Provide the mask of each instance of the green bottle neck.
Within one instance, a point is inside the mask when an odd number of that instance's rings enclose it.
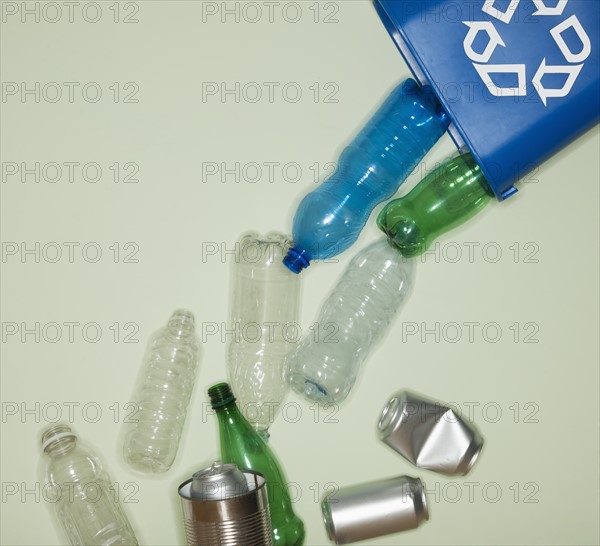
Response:
[[[237,406],[235,400],[218,407],[213,408],[216,414],[220,424],[229,427],[235,427],[245,431],[255,432],[253,428],[250,424],[244,417]]]
[[[261,460],[273,458],[269,448],[248,421],[244,417],[234,400],[214,409],[218,420],[221,449],[221,456],[224,462],[238,464],[242,469],[261,472]]]

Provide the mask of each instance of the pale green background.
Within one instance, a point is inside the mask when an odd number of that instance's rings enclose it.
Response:
[[[114,478],[131,497],[125,507],[142,544],[170,545],[184,543],[176,487],[195,469],[217,457],[216,422],[203,412],[207,385],[224,378],[224,344],[214,335],[207,342],[179,456],[169,473],[154,480],[133,475],[120,459],[114,409],[127,403],[148,335],[164,323],[174,307],[187,306],[205,323],[226,321],[229,266],[220,255],[202,259],[202,243],[232,244],[247,229],[289,231],[296,203],[315,184],[310,166],[335,160],[342,148],[392,86],[410,73],[368,1],[337,2],[337,23],[315,23],[313,2],[303,2],[300,22],[289,24],[276,7],[272,24],[265,6],[262,22],[202,20],[202,2],[139,1],[138,24],[115,24],[107,1],[98,24],[86,23],[76,8],[74,22],[20,22],[18,15],[2,25],[2,80],[9,82],[99,82],[105,94],[97,104],[86,103],[78,92],[74,103],[21,102],[13,97],[2,104],[2,161],[7,162],[98,162],[104,170],[101,182],[21,183],[13,178],[2,184],[2,242],[61,242],[98,243],[104,252],[99,263],[86,263],[80,255],[54,263],[8,256],[3,264],[2,319],[5,323],[98,322],[103,336],[96,344],[84,341],[78,329],[71,344],[65,328],[60,342],[9,337],[2,350],[2,479],[4,491],[18,491],[2,499],[2,544],[62,544],[48,507],[34,492],[21,498],[24,488],[36,491],[39,454],[38,435],[56,406],[78,401],[72,426],[100,451]],[[546,163],[507,203],[492,205],[476,219],[443,239],[438,253],[419,265],[416,291],[386,339],[373,354],[352,395],[330,423],[292,396],[286,420],[280,417],[272,429],[272,445],[302,495],[295,508],[306,524],[308,545],[328,544],[317,501],[328,482],[346,485],[406,473],[426,480],[432,519],[416,531],[374,540],[372,544],[598,544],[598,217],[599,141],[597,128]],[[471,476],[451,480],[415,469],[375,439],[375,422],[390,393],[405,386],[445,401],[475,407],[473,418],[487,439],[486,447]],[[298,82],[304,97],[294,105],[277,94],[274,103],[201,101],[202,82]],[[300,183],[285,183],[279,169],[273,184],[265,176],[258,183],[202,181],[202,162],[298,162],[304,171]],[[314,265],[304,276],[303,326],[310,327],[321,301],[353,254],[380,235],[372,219],[354,248],[340,257],[339,263]],[[401,336],[412,323],[429,328],[454,322],[499,323],[503,336],[496,344],[486,341],[478,327],[469,343],[465,326],[460,342]],[[109,166],[116,162],[139,164],[138,184],[114,184]],[[113,103],[110,84],[138,83],[137,104]],[[114,263],[111,244],[137,243],[139,263]],[[138,323],[137,343],[114,342],[113,323]],[[310,85],[338,84],[337,103],[314,102]],[[427,158],[428,168],[454,148],[446,135]],[[503,253],[495,264],[484,258],[480,249],[490,242]],[[523,343],[526,323],[535,323],[537,343]],[[31,415],[9,411],[22,402],[34,410]],[[471,264],[465,243],[480,243]],[[464,253],[455,264],[451,260],[458,244]],[[512,324],[519,323],[520,339],[515,342]],[[537,247],[533,264],[523,259]],[[497,486],[503,497],[490,503]],[[88,416],[82,414],[82,405],[91,402]],[[332,10],[321,5],[320,19]],[[418,180],[412,175],[403,192]],[[103,411],[96,423],[93,408]],[[456,334],[446,325],[446,338]]]

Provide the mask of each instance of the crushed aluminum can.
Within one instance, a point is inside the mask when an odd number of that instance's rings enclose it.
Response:
[[[378,423],[379,439],[416,466],[450,476],[467,474],[474,464],[483,446],[483,438],[473,424],[465,421],[452,408],[417,394],[407,391],[399,391],[393,395],[384,408]]]

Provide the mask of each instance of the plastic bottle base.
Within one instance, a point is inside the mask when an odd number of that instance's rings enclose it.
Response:
[[[119,537],[114,537],[103,543],[104,544],[112,546],[138,546],[138,542],[131,537],[127,537],[117,536]]]
[[[145,474],[158,474],[163,473],[169,470],[171,465],[168,465],[161,461],[156,459],[147,454],[138,454],[130,455],[125,454],[125,459],[127,463],[132,469]]]
[[[262,438],[265,443],[268,443],[270,436],[268,429],[257,429],[257,431],[258,435]]]
[[[335,404],[336,402],[335,398],[320,384],[299,374],[295,374],[290,377],[290,383],[293,390],[298,394],[302,396],[309,401],[317,403],[321,405]]]
[[[273,545],[288,546],[303,546],[305,541],[305,531],[303,522],[299,518],[295,517],[293,521],[288,520],[287,524],[293,524],[297,528],[293,531],[288,529],[285,533],[285,523],[282,534],[276,526],[273,530]]]

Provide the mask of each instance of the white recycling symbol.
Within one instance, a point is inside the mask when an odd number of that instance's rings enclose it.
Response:
[[[479,64],[473,63],[483,82],[491,94],[498,97],[502,97],[507,96],[511,97],[524,95],[526,87],[526,72],[524,64]],[[493,81],[489,75],[493,73],[513,73],[517,75],[517,87],[498,87]]]
[[[574,84],[582,68],[583,64],[576,65],[556,66],[546,65],[546,59],[544,58],[538,70],[532,79],[532,83],[537,91],[541,99],[546,107],[548,97],[558,98],[567,96]],[[541,80],[545,74],[565,74],[568,76],[562,88],[558,89],[554,88],[545,88],[542,84]]]
[[[591,42],[589,37],[576,16],[573,15],[553,28],[550,32],[556,43],[569,63],[582,63],[588,58],[591,53]],[[582,50],[578,53],[572,52],[562,37],[562,33],[570,27],[574,30],[582,44]]]
[[[532,0],[538,10],[531,15],[540,15],[547,16],[554,15],[562,15],[568,1],[569,0],[558,0],[557,4],[552,7],[547,6],[544,0]]]
[[[505,47],[505,44],[492,22],[477,21],[475,22],[465,22],[464,24],[470,27],[468,32],[464,40],[463,45],[465,51],[471,60],[483,63],[487,63],[490,59],[498,45]],[[485,31],[488,36],[488,43],[482,53],[478,53],[473,49],[473,45],[480,31]]]
[[[498,46],[507,47],[500,33],[491,21],[462,21],[469,29],[463,41],[463,48],[486,87],[493,96],[504,97],[526,96],[527,82],[525,64],[488,64]],[[591,40],[576,15],[571,15],[550,30],[550,34],[569,65],[548,65],[544,56],[531,82],[546,107],[549,98],[559,98],[567,96],[573,87],[586,60],[592,52]],[[506,10],[502,11],[495,6],[497,0],[486,0],[481,8],[483,12],[503,23],[509,24],[521,0],[511,0]],[[554,5],[547,5],[548,0],[531,0],[536,8],[534,16],[561,16],[569,0],[553,0]],[[518,77],[516,87],[499,87],[490,76],[495,73],[514,74]],[[543,79],[546,74],[564,74],[567,78],[561,88],[548,88],[544,86]],[[562,36],[567,31],[574,32],[580,43],[580,48],[574,52]],[[486,32],[488,39],[487,45],[481,52],[475,51],[474,44],[480,32]]]
[[[484,4],[482,7],[482,11],[495,18],[507,24],[510,22],[518,5],[521,0],[512,0],[508,6],[505,12],[500,11],[499,9],[495,7],[495,0],[485,0]]]

